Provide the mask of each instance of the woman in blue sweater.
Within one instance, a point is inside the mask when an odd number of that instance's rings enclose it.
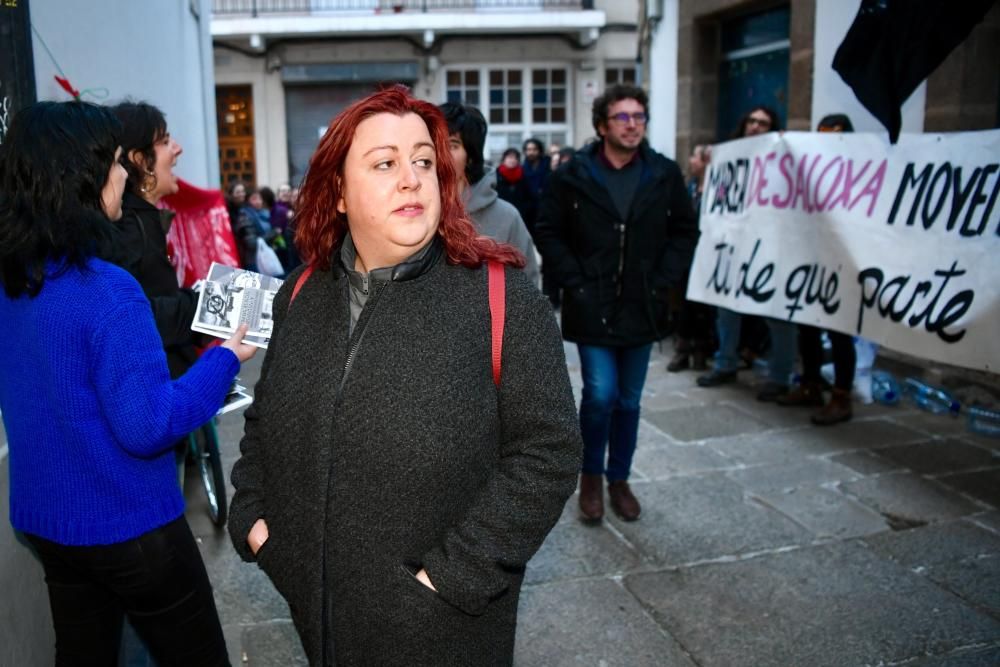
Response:
[[[124,270],[98,258],[109,252],[113,221],[120,216],[126,173],[120,162],[119,123],[108,110],[90,104],[41,102],[18,113],[0,150],[0,336],[11,353],[0,355],[0,402],[9,445],[11,523],[35,548],[45,570],[56,637],[56,664],[115,664],[123,616],[127,615],[161,665],[228,665],[225,644],[206,571],[183,513],[184,501],[176,480],[173,443],[214,416],[242,362],[251,357],[255,348],[241,344],[243,330],[219,348],[210,350],[182,377],[172,382],[148,301],[136,280]]]

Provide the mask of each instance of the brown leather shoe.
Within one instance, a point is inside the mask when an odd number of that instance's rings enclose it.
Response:
[[[579,494],[579,505],[582,519],[587,522],[598,522],[602,520],[604,513],[603,491],[602,486],[603,476],[598,474],[590,474],[582,473],[580,477]]]
[[[819,411],[810,417],[813,424],[823,426],[827,426],[848,421],[852,418],[852,414],[851,395],[849,390],[844,390],[833,387],[830,401]]]
[[[803,382],[793,388],[786,393],[777,397],[776,401],[779,405],[786,406],[824,406],[822,387],[818,382]]]
[[[608,488],[611,506],[616,515],[624,521],[628,522],[635,521],[639,518],[641,511],[641,507],[639,502],[632,492],[627,481],[621,480],[610,482]]]

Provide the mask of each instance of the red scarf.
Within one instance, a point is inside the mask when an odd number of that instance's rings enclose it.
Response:
[[[505,165],[501,164],[498,168],[498,171],[505,180],[511,183],[517,183],[523,178],[523,169],[521,165],[513,168],[509,168]]]

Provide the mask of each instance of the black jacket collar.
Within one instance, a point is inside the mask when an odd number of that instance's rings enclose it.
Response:
[[[444,252],[443,243],[439,236],[435,235],[426,247],[426,252],[422,249],[409,258],[396,266],[383,269],[375,269],[372,273],[372,279],[398,282],[410,280],[422,275],[435,266]],[[335,248],[331,269],[335,278],[347,276],[353,271],[353,266],[345,267],[341,251],[344,246],[343,242]]]

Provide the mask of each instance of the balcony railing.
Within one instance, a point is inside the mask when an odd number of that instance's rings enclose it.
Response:
[[[368,12],[384,14],[411,12],[526,10],[582,10],[593,9],[594,0],[213,0],[213,13],[218,16],[234,15],[253,16],[293,13],[334,12]]]

